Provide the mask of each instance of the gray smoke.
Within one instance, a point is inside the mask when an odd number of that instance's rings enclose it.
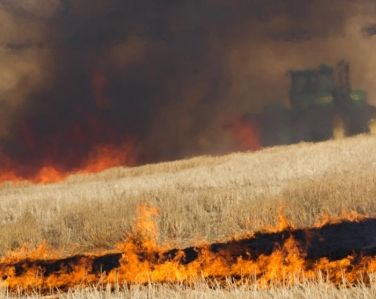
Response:
[[[376,57],[373,53],[376,45],[375,30],[376,17],[374,1],[318,0],[257,0],[253,1],[207,0],[166,0],[162,1],[116,0],[1,0],[0,8],[0,129],[4,151],[15,159],[25,156],[23,137],[18,134],[25,125],[31,132],[34,148],[27,150],[31,160],[39,162],[52,137],[59,134],[58,144],[67,149],[55,157],[63,156],[72,149],[83,156],[94,143],[112,141],[130,135],[138,145],[141,163],[179,158],[192,155],[220,153],[230,149],[233,141],[224,126],[245,112],[261,110],[263,106],[272,103],[288,103],[289,77],[285,74],[289,69],[315,67],[322,63],[332,64],[343,58],[351,64],[352,86],[368,91],[370,102],[376,104]],[[60,132],[77,124],[89,132],[92,127],[86,123],[95,116],[98,125],[107,128],[92,135],[86,146],[79,146]],[[109,106],[105,108],[96,106],[91,77],[99,72],[107,82],[103,88],[103,96],[108,98]]]

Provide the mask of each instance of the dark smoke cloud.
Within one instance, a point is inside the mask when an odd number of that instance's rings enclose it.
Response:
[[[92,143],[111,142],[128,136],[136,141],[142,163],[183,157],[198,154],[223,152],[231,148],[232,142],[223,125],[246,111],[258,111],[267,103],[288,102],[289,79],[285,72],[291,68],[314,67],[322,63],[334,63],[343,57],[351,63],[353,86],[367,90],[371,103],[376,103],[376,85],[372,83],[376,75],[376,65],[374,29],[376,18],[374,1],[278,0],[231,1],[227,0],[166,0],[162,1],[116,0],[3,0],[0,4],[0,128],[3,151],[19,160],[40,161],[52,138],[59,149],[53,159],[76,159],[66,154],[77,146],[64,130],[78,125],[90,140],[77,149],[78,154],[84,155]],[[92,77],[96,74],[103,78],[103,95],[110,104],[99,107],[96,103],[96,93]],[[33,139],[29,147],[25,146],[25,135]]]

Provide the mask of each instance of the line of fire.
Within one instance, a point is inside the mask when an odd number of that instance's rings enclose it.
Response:
[[[45,243],[33,251],[22,250],[10,253],[0,259],[0,285],[12,292],[35,292],[46,294],[53,292],[64,292],[70,289],[101,284],[114,288],[120,285],[159,283],[180,283],[191,285],[198,281],[204,280],[215,285],[224,284],[230,279],[233,283],[240,283],[264,287],[290,285],[303,280],[316,280],[320,277],[325,277],[326,282],[341,286],[352,286],[358,283],[369,284],[371,280],[369,273],[376,272],[376,219],[350,213],[341,219],[330,219],[308,228],[294,228],[293,224],[283,218],[278,229],[270,228],[242,238],[238,237],[227,241],[184,248],[173,248],[157,245],[156,240],[155,224],[151,218],[150,207],[144,205],[139,207],[139,223],[122,244],[118,244],[115,250],[66,256],[50,250]]]
[[[352,89],[350,81],[350,66],[346,61],[340,60],[335,67],[323,64],[316,69],[290,70],[289,74],[291,78],[291,86],[289,94],[290,107],[280,104],[265,106],[261,113],[247,113],[240,119],[244,125],[257,126],[258,134],[262,146],[270,146],[303,142],[316,142],[336,138],[335,134],[346,136],[351,136],[363,133],[369,133],[371,124],[376,113],[376,107],[367,103],[367,94],[365,90]]]

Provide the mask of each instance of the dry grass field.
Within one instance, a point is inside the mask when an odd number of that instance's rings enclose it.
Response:
[[[284,206],[284,214],[298,227],[314,225],[323,215],[339,216],[344,211],[354,211],[376,217],[376,136],[362,136],[313,144],[302,144],[269,148],[257,152],[239,153],[218,157],[201,157],[180,161],[130,168],[119,167],[94,175],[73,175],[63,182],[45,185],[19,184],[6,183],[0,186],[0,255],[5,254],[7,250],[17,249],[26,242],[38,244],[45,240],[55,248],[65,248],[66,253],[110,249],[123,240],[135,222],[137,206],[144,203],[157,207],[161,213],[156,218],[159,230],[159,243],[174,246],[190,246],[201,240],[211,241],[224,239],[263,229],[268,225],[276,225],[278,210]],[[299,284],[286,288],[273,287],[263,291],[251,287],[228,284],[227,288],[209,287],[203,281],[192,288],[181,285],[152,285],[127,288],[120,287],[119,291],[111,293],[105,289],[86,289],[64,294],[61,298],[366,298],[376,297],[376,283],[368,287],[341,289],[329,285],[323,281]],[[5,291],[0,298],[9,298]]]

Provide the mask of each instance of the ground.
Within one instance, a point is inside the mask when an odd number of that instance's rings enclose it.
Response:
[[[157,208],[160,214],[155,218],[159,228],[158,243],[181,247],[193,245],[203,240],[212,241],[225,239],[264,229],[277,224],[278,210],[282,207],[286,217],[299,227],[312,225],[325,215],[337,216],[349,210],[376,217],[376,204],[374,200],[376,193],[376,136],[361,135],[356,137],[313,144],[301,144],[269,148],[255,152],[239,153],[217,157],[201,157],[185,160],[131,168],[118,167],[95,175],[73,175],[63,182],[44,185],[6,183],[0,186],[0,253],[5,254],[7,250],[16,249],[26,242],[38,244],[45,240],[54,247],[63,249],[68,253],[108,249],[113,249],[116,244],[122,241],[135,223],[137,206],[144,203]],[[262,292],[238,286],[229,286],[227,290],[211,289],[199,282],[194,289],[173,285],[153,285],[124,290],[117,294],[85,290],[65,296],[88,298],[117,298],[133,296],[143,298],[149,293],[151,297],[202,298],[235,297],[262,298],[308,298],[319,297],[342,298],[356,294],[361,297],[372,298],[376,292],[374,287],[340,290],[326,286],[324,282],[312,284],[308,282],[285,291],[276,287]]]

